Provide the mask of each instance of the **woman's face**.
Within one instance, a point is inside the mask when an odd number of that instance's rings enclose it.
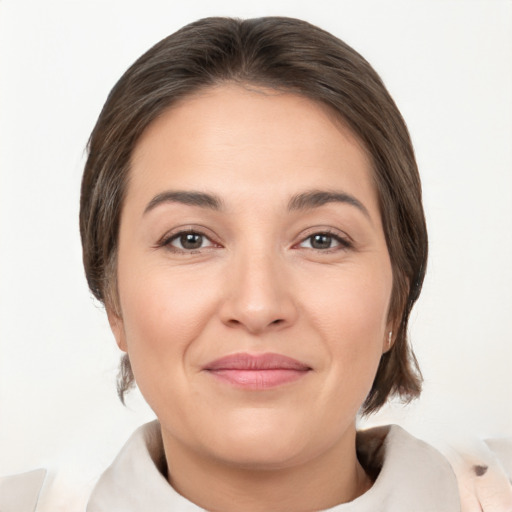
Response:
[[[223,85],[188,98],[167,111],[148,128],[136,146],[121,219],[118,259],[118,280],[121,315],[108,314],[119,346],[129,354],[138,387],[160,420],[166,449],[187,451],[201,457],[248,467],[284,467],[314,459],[334,449],[353,445],[354,419],[370,388],[390,330],[388,313],[392,284],[392,271],[383,231],[369,158],[355,137],[322,106],[293,94]]]

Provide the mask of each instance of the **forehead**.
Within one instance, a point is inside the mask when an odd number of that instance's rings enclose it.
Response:
[[[186,98],[164,112],[148,127],[139,140],[132,155],[130,183],[128,195],[134,191],[169,187],[232,190],[237,186],[240,193],[244,190],[265,192],[276,188],[289,195],[298,188],[351,188],[376,201],[376,193],[372,177],[372,166],[367,152],[356,136],[327,106],[298,95],[271,90],[230,84],[210,88]]]

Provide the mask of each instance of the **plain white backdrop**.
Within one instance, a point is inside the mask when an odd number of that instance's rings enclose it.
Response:
[[[114,391],[119,355],[102,309],[91,298],[83,275],[78,227],[79,188],[86,142],[106,96],[123,71],[151,45],[190,21],[210,15],[249,17],[273,15],[300,17],[331,31],[365,56],[380,73],[408,123],[415,146],[424,188],[424,201],[430,237],[430,261],[423,294],[411,317],[411,337],[425,377],[423,398],[407,407],[393,404],[365,423],[399,423],[417,436],[434,441],[466,436],[486,437],[512,435],[512,2],[505,0],[289,0],[261,0],[257,2],[192,0],[186,2],[61,0],[55,1],[0,0],[0,475],[46,466],[62,489],[75,487],[84,495],[136,426],[154,417],[136,391],[123,408]]]

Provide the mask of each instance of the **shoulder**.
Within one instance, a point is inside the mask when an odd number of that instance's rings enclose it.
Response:
[[[160,427],[156,420],[137,429],[127,442],[109,468],[102,474],[91,495],[87,507],[87,512],[103,512],[122,511],[139,512],[167,510],[178,510],[182,512],[198,512],[202,510],[184,498],[174,490],[165,477],[166,466]]]
[[[477,438],[466,440],[462,443],[458,443],[449,447],[444,450],[452,465],[457,477],[460,495],[462,512],[512,512],[512,437],[482,441]]]
[[[37,504],[46,475],[46,470],[42,469],[35,470],[19,474],[0,477],[0,511],[34,512],[36,509]]]
[[[444,443],[442,453],[427,443],[414,437],[398,426],[375,427],[358,433],[358,451],[361,461],[371,474],[379,473],[372,490],[380,499],[390,493],[404,496],[404,499],[421,500],[426,510],[459,510],[463,512],[512,512],[512,438],[485,440],[466,437],[464,442],[448,444]],[[437,505],[432,504],[437,500],[441,500]]]
[[[363,466],[375,480],[371,489],[359,499],[366,507],[379,506],[381,510],[390,511],[414,510],[418,512],[454,512],[460,510],[457,481],[450,463],[438,450],[423,441],[416,438],[397,425],[378,427],[358,432],[357,441],[358,455]]]

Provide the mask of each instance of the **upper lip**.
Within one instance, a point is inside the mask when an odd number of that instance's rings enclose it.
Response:
[[[311,370],[311,367],[295,359],[280,354],[272,353],[257,354],[241,353],[237,353],[225,356],[208,363],[202,369],[211,371],[230,370],[245,370],[250,371],[275,370],[279,369],[301,371]]]

